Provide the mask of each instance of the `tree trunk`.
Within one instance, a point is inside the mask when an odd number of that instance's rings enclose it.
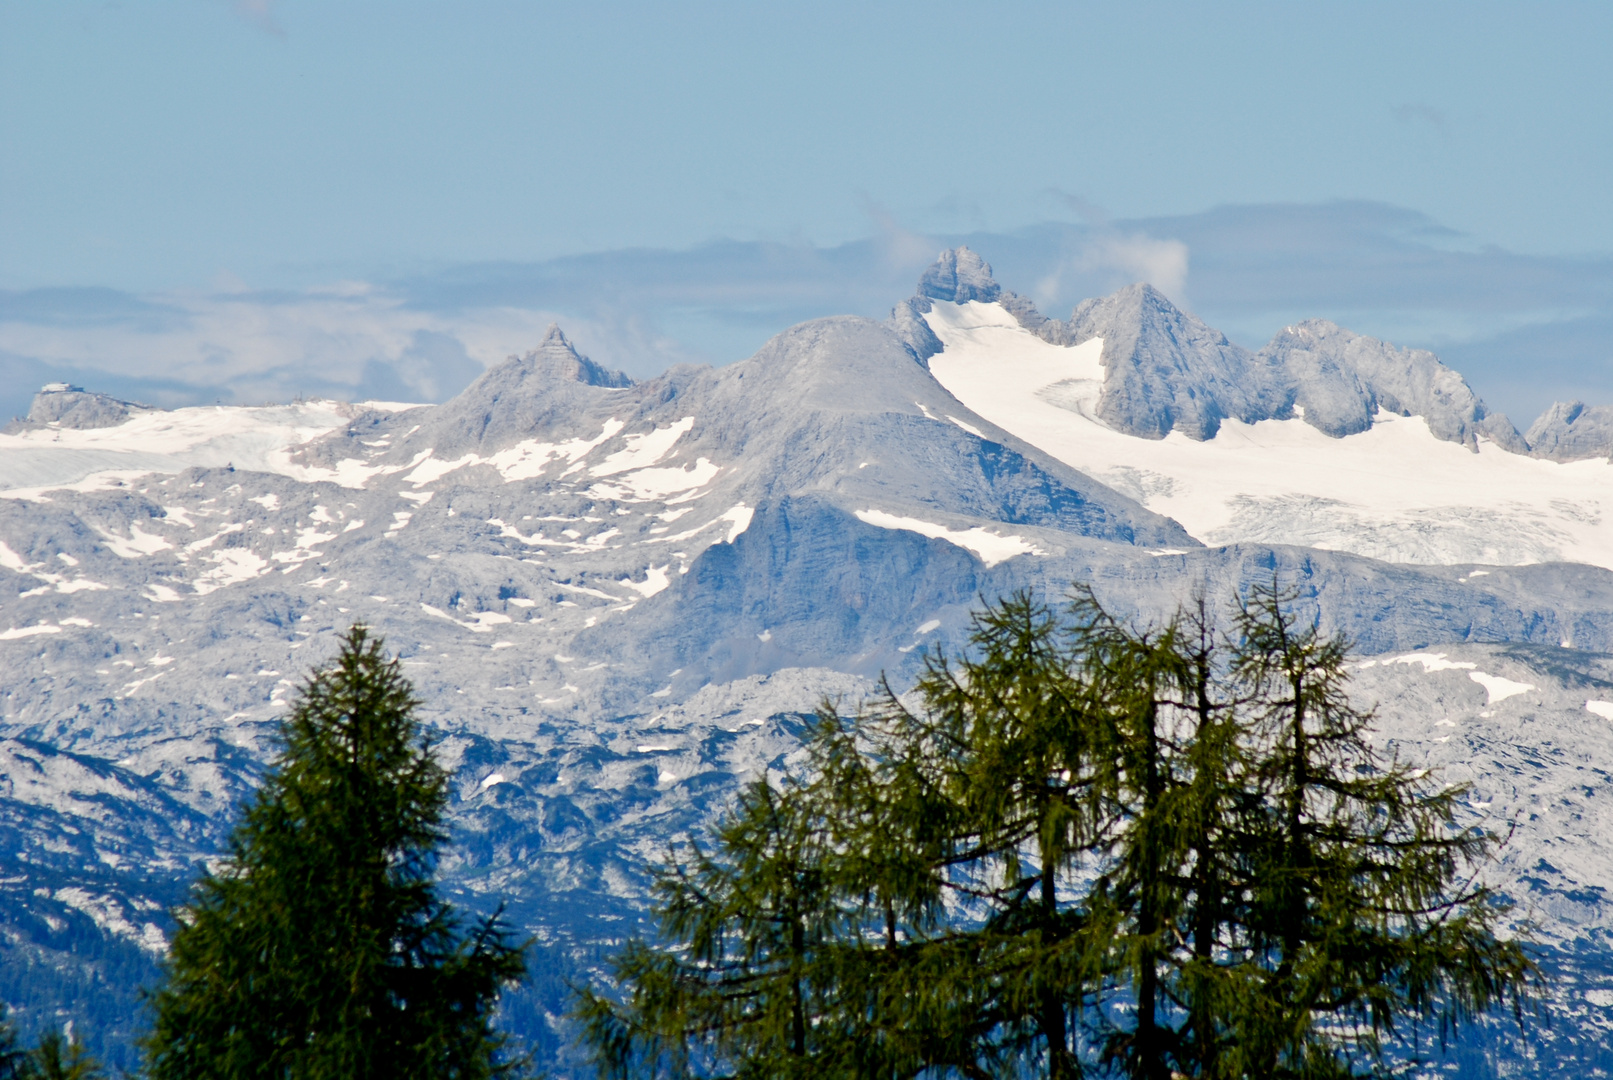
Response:
[[[1198,832],[1194,839],[1194,861],[1191,885],[1193,902],[1192,929],[1194,959],[1204,968],[1212,963],[1220,924],[1221,890],[1214,830],[1215,817],[1222,802],[1218,795],[1226,779],[1217,771],[1197,774],[1193,780],[1199,787],[1200,804],[1194,807]],[[1203,995],[1196,995],[1191,1004],[1190,1020],[1197,1074],[1209,1076],[1215,1075],[1218,1047],[1213,1012]],[[1201,641],[1200,651],[1194,656],[1197,723],[1194,742],[1202,747],[1215,721],[1208,691],[1210,677],[1208,652]],[[1216,760],[1207,762],[1200,758],[1198,768],[1203,771],[1224,764],[1216,754]]]
[[[1137,932],[1145,941],[1140,951],[1137,1007],[1136,1074],[1148,1080],[1168,1080],[1170,1074],[1165,1065],[1157,1021],[1158,997],[1158,975],[1156,950],[1153,941],[1159,931],[1158,895],[1160,872],[1158,847],[1155,836],[1157,807],[1162,793],[1157,726],[1158,718],[1152,688],[1146,715],[1144,777],[1144,803],[1141,817],[1142,849],[1139,879],[1140,901]]]
[[[792,965],[795,969],[792,979],[793,1007],[792,1024],[792,1053],[799,1057],[805,1057],[806,1028],[804,1011],[804,999],[800,969],[805,951],[804,938],[804,929],[799,918],[795,918],[792,928]]]
[[[1068,1046],[1068,1035],[1063,999],[1058,988],[1044,987],[1042,991],[1040,1026],[1048,1047],[1049,1073],[1051,1080],[1072,1080],[1078,1074]],[[1043,949],[1052,949],[1058,944],[1059,936],[1055,867],[1049,855],[1044,850],[1041,877],[1041,892],[1043,923]]]

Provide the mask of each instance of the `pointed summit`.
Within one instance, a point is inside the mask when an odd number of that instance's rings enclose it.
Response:
[[[513,355],[491,367],[456,397],[439,407],[421,440],[432,440],[440,453],[472,447],[497,448],[526,437],[533,431],[572,422],[589,402],[598,400],[599,391],[631,387],[634,383],[626,374],[605,368],[579,353],[556,324],[550,325],[541,345],[521,356]]]
[[[1280,387],[1247,351],[1228,341],[1224,335],[1178,307],[1151,285],[1137,282],[1106,297],[1082,301],[1067,322],[1048,325],[1041,336],[1059,345],[1073,345],[1101,337],[1105,377],[1097,414],[1112,427],[1140,437],[1160,439],[1177,430],[1198,441],[1214,438],[1223,419],[1234,418],[1250,422],[1280,413],[1284,403]]]
[[[502,367],[512,363],[523,365],[532,372],[557,381],[573,381],[595,386],[618,388],[632,386],[632,380],[622,372],[604,368],[578,352],[557,323],[551,323],[540,346],[519,359],[512,356]]]

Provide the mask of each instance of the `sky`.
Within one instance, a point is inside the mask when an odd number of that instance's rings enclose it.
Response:
[[[0,416],[24,411],[37,383],[59,377],[160,404],[287,399],[296,393],[440,400],[559,321],[584,352],[642,378],[680,361],[731,363],[797,320],[838,312],[883,317],[942,247],[966,241],[993,263],[1002,282],[1060,317],[1081,298],[1144,279],[1251,349],[1291,320],[1320,316],[1398,343],[1433,348],[1522,428],[1553,399],[1613,400],[1613,219],[1606,194],[1613,171],[1613,4],[1342,4],[574,3],[0,0]]]

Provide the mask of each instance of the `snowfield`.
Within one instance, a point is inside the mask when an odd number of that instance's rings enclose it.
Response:
[[[1367,433],[1333,440],[1298,420],[1223,424],[1215,440],[1133,438],[1097,420],[1104,342],[1057,348],[1026,332],[1001,305],[936,298],[945,283],[928,274],[920,301],[944,349],[920,367],[899,322],[828,318],[787,331],[751,359],[717,370],[685,368],[636,386],[604,385],[557,331],[535,352],[504,362],[444,406],[315,403],[142,412],[108,429],[22,426],[0,440],[0,953],[0,978],[38,980],[40,1001],[77,1003],[93,977],[103,1029],[122,1039],[194,871],[220,852],[235,809],[256,785],[297,687],[356,620],[370,624],[400,660],[452,776],[455,853],[443,866],[447,886],[481,912],[506,902],[511,924],[535,938],[534,969],[577,981],[645,915],[642,869],[721,812],[743,784],[801,766],[800,734],[825,697],[851,713],[885,675],[901,690],[933,655],[963,649],[978,602],[1024,587],[1053,602],[1073,582],[1089,583],[1115,613],[1155,624],[1198,589],[1221,611],[1245,585],[1281,578],[1305,590],[1299,614],[1356,640],[1352,688],[1386,754],[1474,786],[1460,819],[1513,837],[1488,873],[1542,930],[1557,971],[1550,1047],[1530,1059],[1481,1034],[1505,1075],[1613,1074],[1613,822],[1613,580],[1612,471],[1597,461],[1566,465],[1435,439],[1420,418],[1385,416]],[[567,1036],[536,995],[510,999],[516,1021],[558,1046]],[[541,1059],[555,1076],[583,1075],[557,1059]],[[1557,559],[1597,564],[1507,567]]]
[[[1403,563],[1520,565],[1564,561],[1613,569],[1613,468],[1600,459],[1565,464],[1514,454],[1481,438],[1478,453],[1433,436],[1421,418],[1380,414],[1370,430],[1342,439],[1331,438],[1297,418],[1247,424],[1227,419],[1214,439],[1199,443],[1176,431],[1157,442],[1116,431],[1095,418],[1102,385],[1101,338],[1073,347],[1052,346],[1026,330],[998,303],[936,301],[925,319],[946,348],[928,361],[932,374],[963,404],[1008,432],[1175,520],[1206,545],[1251,542],[1308,546]]]
[[[140,413],[113,427],[82,429],[50,427],[0,435],[0,496],[27,496],[72,486],[91,491],[148,473],[177,473],[188,468],[233,466],[248,470],[296,476],[297,471],[287,460],[289,451],[339,427],[367,407],[379,407],[375,402],[355,405],[332,401],[315,401],[292,405],[195,407]]]

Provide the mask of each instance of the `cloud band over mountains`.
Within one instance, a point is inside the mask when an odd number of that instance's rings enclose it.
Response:
[[[631,249],[528,263],[462,264],[389,281],[344,283],[322,290],[135,295],[99,287],[0,292],[0,415],[22,413],[38,384],[59,378],[163,406],[288,400],[296,395],[444,401],[491,363],[536,345],[550,321],[559,321],[582,350],[609,367],[646,377],[679,362],[727,363],[751,354],[772,335],[804,319],[841,312],[883,318],[905,296],[937,249],[965,242],[991,262],[1004,285],[1031,296],[1049,315],[1062,316],[1079,300],[1145,279],[1242,344],[1256,348],[1282,325],[1316,316],[1401,344],[1431,348],[1464,374],[1483,397],[1523,426],[1555,399],[1613,400],[1613,256],[1533,256],[1476,244],[1418,213],[1368,201],[1323,204],[1231,206],[1178,217],[1044,224],[1009,232],[925,237],[886,226],[877,237],[829,248],[723,240],[685,251]]]

